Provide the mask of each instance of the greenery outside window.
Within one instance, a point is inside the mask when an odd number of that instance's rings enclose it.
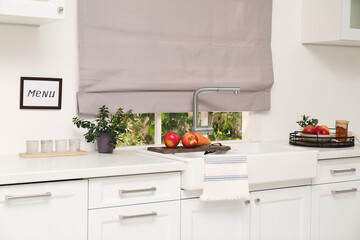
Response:
[[[193,116],[193,112],[187,113],[172,113],[150,114],[135,114],[135,123],[133,129],[127,133],[127,136],[122,139],[122,146],[143,145],[162,144],[165,133],[171,131],[177,132],[181,136],[187,132],[191,131]],[[211,141],[232,140],[243,140],[242,127],[242,119],[243,115],[242,112],[208,112],[210,113],[200,114],[199,119],[199,126],[200,122],[207,124],[211,122],[212,116],[214,119],[212,126],[214,129],[214,133],[208,136]]]

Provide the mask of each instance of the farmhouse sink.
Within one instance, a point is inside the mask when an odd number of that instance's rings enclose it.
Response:
[[[277,184],[283,182],[294,182],[313,178],[316,174],[317,158],[317,150],[309,150],[271,143],[257,142],[251,142],[249,143],[241,143],[225,144],[230,146],[231,150],[223,152],[210,153],[218,155],[246,155],[248,161],[247,165],[248,169],[249,184],[254,186],[259,185],[268,185]],[[166,154],[152,152],[144,150],[138,150],[142,153],[174,160],[184,162],[186,166],[182,174],[182,189],[187,190],[197,190],[202,189],[204,172],[204,152],[198,152]]]

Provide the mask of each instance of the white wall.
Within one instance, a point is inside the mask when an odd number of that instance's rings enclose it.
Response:
[[[76,1],[71,0],[66,2],[66,11],[67,17],[65,21],[43,25],[40,27],[4,24],[0,24],[0,79],[1,83],[0,104],[1,108],[0,127],[0,154],[12,154],[26,151],[25,142],[28,139],[58,139],[79,138],[83,139],[82,134],[72,123],[72,117],[77,116],[76,95],[78,87],[78,61],[77,28],[76,20],[77,14]],[[62,110],[19,110],[20,82],[20,76],[53,77],[58,77],[63,78]]]
[[[296,122],[303,113],[319,119],[319,123],[334,127],[336,119],[350,120],[349,129],[360,134],[360,47],[322,46],[300,44],[301,34],[301,0],[273,0],[273,18],[272,41],[273,58],[275,81],[272,91],[271,111],[264,113],[253,113],[251,131],[254,140],[274,140],[287,139],[290,132],[300,129]]]
[[[1,86],[0,102],[1,106],[0,129],[1,133],[0,144],[0,154],[11,154],[25,151],[25,139],[34,139],[82,138],[84,131],[78,130],[71,122],[72,117],[76,116],[76,94],[78,87],[78,64],[76,19],[77,15],[76,0],[67,0],[66,5],[67,17],[65,21],[35,27],[0,24],[0,76]],[[251,132],[253,140],[272,140],[287,139],[289,132],[299,129],[295,122],[303,113],[319,119],[321,124],[333,126],[336,119],[346,119],[350,121],[350,129],[360,134],[360,110],[358,106],[360,102],[360,47],[310,46],[304,46],[300,43],[301,15],[301,0],[274,0],[272,45],[273,51],[275,82],[272,93],[272,108],[270,112],[253,114]],[[63,104],[61,110],[19,110],[20,76],[57,77],[63,78]],[[93,146],[83,144],[85,150]]]

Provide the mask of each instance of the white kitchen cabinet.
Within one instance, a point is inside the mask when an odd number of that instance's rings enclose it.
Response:
[[[68,181],[30,184],[10,185],[0,187],[0,239],[9,240],[65,240],[87,240],[87,181],[83,180],[77,181]]]
[[[336,45],[360,46],[360,0],[302,0],[302,43]]]
[[[0,23],[24,24],[29,25],[39,25],[57,21],[65,19],[65,0],[0,0]]]
[[[127,205],[132,204],[144,203],[162,201],[180,199],[180,173],[169,172],[169,173],[150,174],[127,176],[113,177],[90,179],[89,182],[89,209],[98,208]]]
[[[181,200],[181,240],[217,240],[221,239],[226,240],[249,240],[250,218],[250,204],[243,201],[224,201],[206,202],[202,201],[198,198],[188,199]]]
[[[157,203],[144,204],[119,207],[89,210],[89,240],[115,240],[120,239],[143,240],[180,240],[180,200],[176,201],[172,201]]]
[[[345,158],[329,160],[321,161],[318,162],[317,173],[316,177],[312,180],[312,184],[314,185],[326,183],[332,183],[348,181],[360,180],[360,157],[353,157],[351,158]]]
[[[260,191],[251,193],[251,240],[310,240],[310,228],[311,186],[306,186],[302,187],[285,188],[281,189]]]
[[[311,239],[314,240],[356,240],[360,239],[360,181],[351,181],[347,182],[336,183],[317,185],[312,187],[312,213],[311,220],[312,224]]]
[[[147,174],[139,175],[89,179],[89,207],[88,240],[110,240],[114,239],[149,240],[180,240],[180,172],[170,172],[168,173]]]

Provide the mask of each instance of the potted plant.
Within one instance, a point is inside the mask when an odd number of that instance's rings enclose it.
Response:
[[[131,130],[131,122],[133,119],[132,109],[125,113],[122,107],[118,109],[115,114],[110,114],[108,108],[104,105],[99,109],[99,113],[93,121],[84,120],[74,117],[71,121],[79,128],[89,129],[84,135],[87,142],[93,142],[97,139],[98,153],[112,153],[116,146],[119,138]]]
[[[310,116],[306,116],[305,113],[303,116],[302,114],[302,119],[300,121],[296,121],[296,122],[301,128],[305,128],[307,126],[311,125],[315,127],[316,127],[318,123],[318,119],[310,118]]]

